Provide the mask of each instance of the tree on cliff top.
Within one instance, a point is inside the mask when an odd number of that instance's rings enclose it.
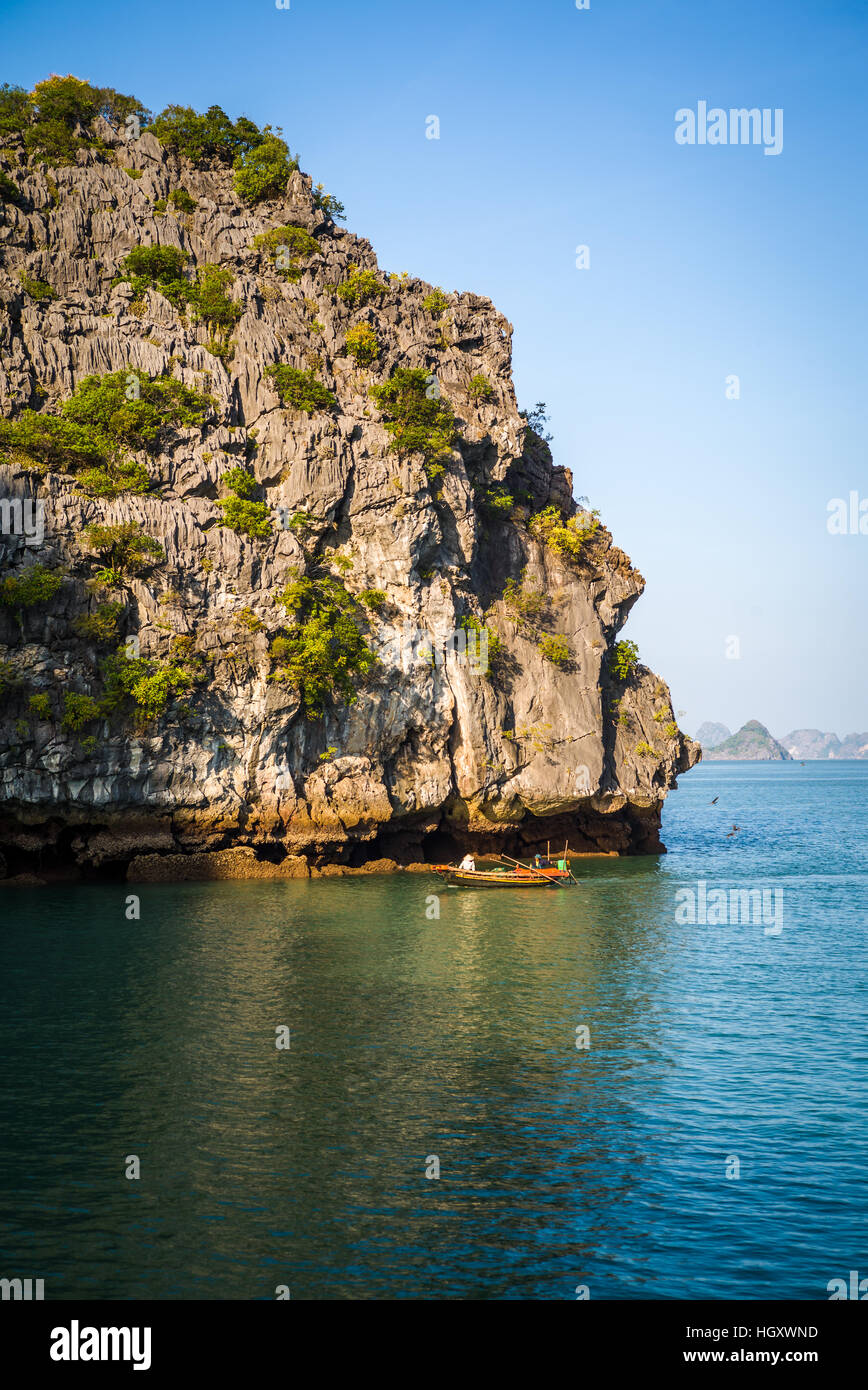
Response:
[[[167,147],[175,150],[197,165],[214,161],[233,164],[235,190],[248,203],[256,203],[269,196],[277,196],[285,191],[290,174],[298,168],[298,161],[291,154],[279,131],[267,125],[262,130],[244,115],[233,122],[219,106],[215,105],[202,114],[189,107],[169,105],[156,118],[149,129]]]
[[[213,105],[203,114],[191,108],[170,103],[155,119],[150,127],[151,131],[164,146],[175,150],[196,164],[217,161],[229,164],[238,155],[252,149],[262,141],[262,133],[254,123],[242,115],[233,123],[219,105]]]
[[[59,165],[74,163],[78,150],[99,143],[88,135],[97,116],[101,116],[118,128],[133,117],[139,129],[148,123],[151,114],[135,96],[122,94],[110,87],[97,87],[70,74],[63,76],[53,74],[28,93],[22,87],[5,84],[0,90],[0,134],[19,134],[24,138],[29,154]]]
[[[240,152],[233,160],[235,192],[246,202],[254,204],[268,197],[277,197],[285,193],[290,175],[299,167],[297,159],[292,155],[283,139],[267,125],[263,131],[261,141],[251,149]]]

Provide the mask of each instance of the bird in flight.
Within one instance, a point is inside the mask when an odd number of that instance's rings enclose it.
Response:
[[[719,796],[715,796],[717,797],[713,798],[710,804],[715,805],[719,798]]]

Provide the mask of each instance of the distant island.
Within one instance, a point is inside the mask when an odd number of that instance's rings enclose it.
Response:
[[[731,737],[731,732],[728,727],[723,724],[705,721],[700,727],[695,735],[696,741],[700,743],[707,757],[707,750],[715,748]]]
[[[703,758],[709,760],[764,760],[785,761],[792,760],[791,755],[770,733],[766,727],[756,720],[750,720],[741,729],[725,738],[714,747],[703,746]]]
[[[861,759],[868,758],[868,732],[847,734],[842,741],[833,733],[824,733],[816,729],[801,729],[792,732],[784,737],[781,741],[794,759]]]
[[[777,740],[760,721],[750,720],[733,735],[724,724],[706,721],[697,729],[696,740],[702,747],[704,760],[793,760],[868,759],[868,733],[850,733],[840,740],[836,734],[823,732],[817,729],[797,729]]]

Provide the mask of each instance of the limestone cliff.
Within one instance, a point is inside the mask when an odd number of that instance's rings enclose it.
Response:
[[[151,877],[177,873],[289,874],[389,860],[404,864],[464,849],[524,851],[550,840],[585,852],[656,852],[663,797],[700,753],[675,727],[668,688],[640,663],[616,667],[615,643],[644,580],[590,517],[577,555],[551,544],[540,516],[575,516],[571,479],[517,409],[511,373],[511,326],[486,298],[467,292],[439,296],[422,280],[381,273],[370,243],[335,225],[305,174],[293,171],[284,194],[248,205],[236,194],[230,166],[191,163],[148,133],[128,140],[98,117],[98,142],[63,167],[29,161],[14,134],[0,140],[0,163],[17,196],[0,204],[0,414],[14,424],[32,411],[55,416],[87,377],[171,378],[213,398],[207,419],[162,427],[157,449],[128,449],[129,460],[147,465],[148,485],[114,494],[9,444],[0,456],[2,551],[0,762],[2,875],[78,872]],[[275,637],[293,630],[282,593],[302,576],[332,575],[377,662],[357,677],[355,699],[331,695],[318,717],[276,657]],[[417,451],[397,451],[389,414],[371,392],[402,369],[419,369],[455,415],[442,473]],[[189,278],[203,265],[222,267],[237,322],[221,337],[208,316],[119,274],[133,247],[178,247]],[[182,654],[183,679],[166,686],[159,713],[106,698],[111,637],[153,674]],[[102,567],[81,534],[94,523],[135,523],[163,552],[137,573]],[[227,472],[244,468],[270,520],[259,537],[226,526]],[[293,405],[267,367],[291,366],[326,388],[322,406]],[[484,630],[492,635],[489,670],[437,644],[444,635]],[[42,601],[16,605],[16,583],[37,565],[61,579]],[[347,332],[363,324],[374,333],[373,360],[347,352]],[[373,295],[338,294],[355,271],[377,277]],[[295,227],[290,247],[261,233]]]

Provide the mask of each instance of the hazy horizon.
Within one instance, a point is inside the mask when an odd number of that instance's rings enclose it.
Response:
[[[779,742],[784,740],[787,736],[797,732],[814,731],[826,734],[834,734],[842,743],[846,738],[856,734],[868,734],[868,730],[855,728],[849,729],[842,733],[837,730],[819,725],[794,725],[787,729],[785,733],[777,733],[760,716],[752,716],[736,727],[729,726],[724,720],[712,718],[704,718],[697,721],[685,721],[684,732],[694,737],[703,724],[720,724],[729,729],[731,735],[737,734],[744,725],[754,719],[765,727],[772,736]]]

